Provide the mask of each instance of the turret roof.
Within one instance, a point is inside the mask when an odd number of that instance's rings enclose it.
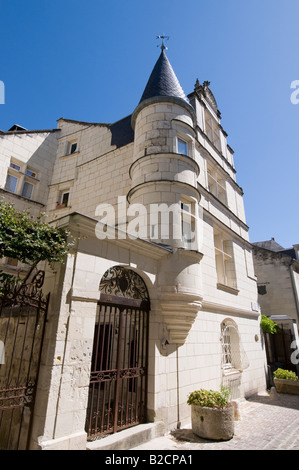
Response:
[[[164,48],[162,48],[162,51],[154,67],[141,98],[140,103],[147,99],[160,96],[163,96],[180,98],[188,102],[185,94],[179,82],[167,57],[165,53]]]

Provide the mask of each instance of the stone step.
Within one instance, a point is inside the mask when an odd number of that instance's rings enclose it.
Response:
[[[158,437],[164,436],[165,432],[165,426],[163,422],[156,422],[154,423],[141,424],[124,430],[87,443],[87,450],[128,450],[135,447],[147,442]]]

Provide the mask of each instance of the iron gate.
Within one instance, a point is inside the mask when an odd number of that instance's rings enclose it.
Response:
[[[21,288],[17,287],[5,289],[0,299],[0,339],[3,350],[3,357],[0,363],[0,450],[28,450],[31,429],[35,396],[40,360],[49,296],[44,299],[41,289],[45,274],[40,270],[34,277],[32,281]]]
[[[140,296],[140,290],[137,294],[134,288],[134,281],[140,281],[140,277],[131,271],[114,268],[114,271],[109,270],[109,275],[103,279],[101,285],[102,293],[95,330],[87,415],[86,430],[89,440],[145,422],[146,418],[148,347],[149,302],[146,290],[146,298],[139,299],[113,295],[109,292],[120,294]],[[117,290],[121,284],[121,291]]]

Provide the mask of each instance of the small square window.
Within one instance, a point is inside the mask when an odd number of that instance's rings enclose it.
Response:
[[[37,176],[36,177],[36,172],[32,171],[28,169],[26,169],[26,175],[30,176],[31,177],[36,178]]]
[[[8,192],[16,193],[17,184],[18,182],[18,178],[9,174],[8,173],[5,188],[5,190],[10,191]]]
[[[20,171],[21,169],[22,168],[18,165],[12,162],[10,164],[10,168],[15,169],[13,170]]]
[[[77,150],[77,142],[73,143],[70,145],[70,154],[72,154],[76,152]]]

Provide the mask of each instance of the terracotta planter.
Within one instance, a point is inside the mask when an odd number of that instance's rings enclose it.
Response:
[[[228,440],[232,438],[234,434],[234,407],[232,403],[222,408],[203,407],[192,404],[191,407],[191,415],[192,429],[193,433],[203,438],[220,441],[223,440]]]
[[[274,382],[276,389],[278,393],[292,394],[299,395],[299,380],[294,381],[290,380],[274,378]]]

